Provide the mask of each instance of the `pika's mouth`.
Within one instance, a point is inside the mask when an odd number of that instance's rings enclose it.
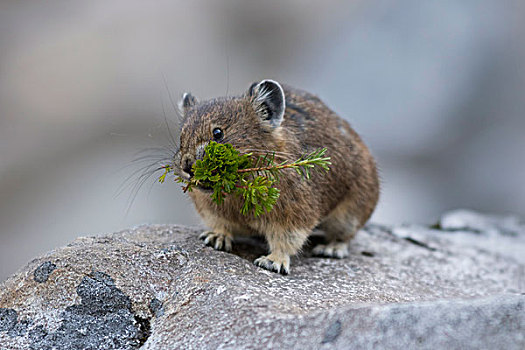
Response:
[[[209,188],[210,187],[205,187],[197,183],[192,185],[192,188],[200,191],[204,193],[208,193],[209,194],[213,192],[213,189]],[[190,183],[194,180],[193,178],[193,174],[189,175],[188,173],[184,172],[183,171],[183,176],[184,180]]]
[[[213,192],[213,189],[197,184],[194,188],[202,192],[207,193],[209,194]]]
[[[202,192],[209,194],[213,193],[213,189],[203,187],[199,185],[200,186],[195,187]]]
[[[188,181],[188,182],[192,180],[193,176],[193,173],[188,173],[185,171],[181,171],[180,176],[183,180]]]

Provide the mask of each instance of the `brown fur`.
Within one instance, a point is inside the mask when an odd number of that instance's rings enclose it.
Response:
[[[180,159],[192,162],[201,157],[203,148],[212,138],[212,130],[219,126],[224,132],[223,143],[229,143],[242,152],[266,153],[276,151],[276,157],[292,161],[309,152],[325,147],[332,162],[329,173],[312,171],[311,180],[303,180],[294,170],[284,170],[277,186],[282,192],[273,210],[257,218],[240,214],[242,199],[235,196],[227,196],[224,203],[219,206],[212,202],[209,193],[199,190],[190,193],[196,208],[212,231],[203,234],[202,238],[217,249],[230,249],[234,234],[263,234],[269,243],[270,255],[256,259],[256,264],[267,269],[288,274],[290,256],[298,252],[313,229],[318,226],[326,232],[328,244],[314,248],[314,253],[327,256],[342,257],[347,255],[347,243],[370,217],[377,203],[379,194],[379,183],[375,163],[368,149],[349,124],[334,113],[317,97],[312,94],[284,85],[286,108],[282,124],[275,128],[265,121],[255,97],[249,93],[238,97],[221,98],[199,103],[192,97],[183,101],[182,106],[184,121],[181,134]]]

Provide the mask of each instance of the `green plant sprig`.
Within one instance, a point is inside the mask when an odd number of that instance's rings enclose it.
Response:
[[[254,161],[252,153],[242,154],[230,144],[223,144],[211,142],[205,147],[205,157],[201,160],[197,160],[193,166],[193,176],[189,181],[178,176],[174,179],[178,182],[186,184],[183,188],[184,192],[192,190],[196,186],[214,190],[210,197],[218,206],[223,203],[225,196],[232,193],[243,197],[244,201],[240,214],[247,215],[252,212],[255,217],[272,210],[280,194],[280,190],[274,187],[275,183],[279,181],[279,174],[286,169],[293,169],[304,179],[310,179],[310,170],[317,167],[325,171],[329,171],[330,157],[325,156],[327,148],[319,149],[303,156],[294,162],[284,161],[280,163],[275,163],[275,153],[271,152],[259,157]],[[175,171],[171,165],[165,165],[163,174],[159,178],[159,182],[163,183],[169,173]]]

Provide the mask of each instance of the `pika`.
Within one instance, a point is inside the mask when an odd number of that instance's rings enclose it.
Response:
[[[263,154],[275,152],[275,158],[294,160],[319,148],[327,148],[327,154],[331,159],[330,172],[312,172],[310,180],[305,180],[294,171],[283,171],[277,186],[280,190],[280,196],[272,210],[258,217],[241,215],[242,198],[228,195],[220,206],[214,203],[206,190],[197,188],[189,194],[197,211],[211,230],[199,235],[204,242],[218,250],[230,251],[235,235],[261,235],[266,238],[269,248],[269,254],[258,258],[253,262],[259,267],[283,274],[288,274],[290,270],[290,257],[298,253],[315,227],[325,232],[326,244],[317,245],[313,250],[314,255],[339,258],[348,257],[348,243],[370,217],[376,206],[379,196],[379,181],[375,162],[367,147],[348,123],[331,110],[316,95],[270,80],[264,80],[252,84],[242,96],[226,97],[200,102],[189,93],[183,94],[179,106],[182,117],[182,127],[180,137],[180,148],[175,157],[175,165],[180,166],[179,173],[184,179],[191,179],[193,162],[203,158],[206,145],[210,142],[229,143],[243,153]]]

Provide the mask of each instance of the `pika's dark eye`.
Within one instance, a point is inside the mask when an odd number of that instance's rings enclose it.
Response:
[[[213,137],[215,141],[219,141],[223,139],[224,135],[223,130],[219,128],[215,128],[212,133],[213,133]]]

